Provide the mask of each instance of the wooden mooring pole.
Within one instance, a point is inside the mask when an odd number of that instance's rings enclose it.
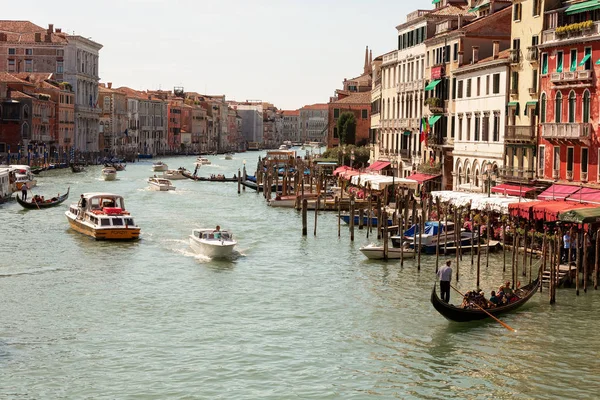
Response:
[[[595,254],[594,275],[594,289],[597,290],[598,288],[598,274],[599,264],[600,242],[600,228],[596,233],[596,241]]]
[[[302,201],[302,236],[307,236],[307,214],[308,204],[308,200],[304,198]]]
[[[350,218],[349,222],[350,234],[350,239],[353,243],[354,239],[354,225],[355,207],[355,203],[354,199],[355,199],[354,195],[351,195],[350,198],[350,208],[349,206],[350,212]]]

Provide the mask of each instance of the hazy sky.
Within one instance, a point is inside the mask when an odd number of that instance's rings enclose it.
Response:
[[[224,94],[231,100],[260,100],[272,102],[280,109],[294,109],[306,104],[326,102],[344,78],[350,78],[362,73],[365,45],[373,49],[373,57],[394,49],[397,43],[395,26],[405,21],[407,13],[419,8],[431,9],[431,0],[362,1],[354,0],[229,0],[104,0],[100,1],[62,0],[58,3],[41,0],[29,0],[25,2],[3,2],[0,19],[27,20],[44,27],[49,23],[68,32],[91,38],[104,46],[100,54],[100,74],[102,82],[112,82],[116,86],[129,86],[136,89],[171,89],[175,86],[183,86],[185,90],[211,94]]]

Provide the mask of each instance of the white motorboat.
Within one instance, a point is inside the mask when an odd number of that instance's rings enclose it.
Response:
[[[185,168],[180,168],[176,170],[170,170],[170,169],[164,172],[163,173],[162,177],[166,179],[173,180],[180,180],[187,179],[183,174],[184,171],[185,173]]]
[[[402,257],[406,259],[413,258],[415,257],[415,250],[410,248],[406,246],[402,249],[397,247],[393,247],[389,246],[387,259],[401,259]],[[369,244],[369,245],[361,247],[359,250],[369,259],[384,259],[384,247],[373,244]]]
[[[233,160],[233,154],[231,153],[226,153],[225,156],[225,160]]]
[[[212,162],[208,159],[204,157],[197,157],[195,164],[200,165],[210,165],[211,163]]]
[[[149,186],[151,190],[158,191],[164,191],[175,190],[175,188],[172,184],[170,180],[164,178],[156,177],[150,177],[148,180]]]
[[[26,165],[10,165],[6,167],[14,174],[14,181],[12,184],[12,192],[20,190],[25,183],[29,189],[36,187],[37,181],[31,170],[30,166]]]
[[[159,162],[153,163],[153,171],[158,172],[167,171],[169,166],[161,161],[157,161]]]
[[[221,230],[218,226],[217,229],[194,229],[190,238],[190,244],[192,249],[198,253],[211,258],[225,258],[230,257],[237,243],[233,238],[232,233],[226,230]]]
[[[117,172],[116,168],[112,167],[106,167],[101,170],[102,178],[106,181],[113,181],[115,180],[117,176]]]
[[[125,209],[123,197],[118,195],[107,193],[84,193],[79,202],[71,205],[65,214],[72,229],[83,234],[90,236],[98,240],[135,240],[139,239],[140,229],[135,223],[129,212]]]

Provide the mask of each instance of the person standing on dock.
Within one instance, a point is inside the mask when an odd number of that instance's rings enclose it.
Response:
[[[443,302],[449,303],[450,297],[450,284],[452,276],[451,260],[447,260],[445,265],[440,268],[437,273],[437,277],[439,278],[440,282],[440,286],[441,298]]]
[[[569,250],[571,246],[571,239],[570,235],[568,231],[567,230],[563,236],[563,253],[561,257],[562,262],[565,263],[568,261],[572,261],[571,260],[567,260],[569,252]]]

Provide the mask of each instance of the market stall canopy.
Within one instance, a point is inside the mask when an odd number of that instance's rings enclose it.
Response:
[[[345,172],[349,170],[353,170],[353,169],[349,167],[344,165],[337,168],[333,171],[333,175],[340,175]]]
[[[421,184],[427,181],[440,177],[442,175],[434,175],[418,173],[417,174],[413,174],[405,178],[416,181]]]
[[[530,186],[515,185],[505,184],[500,185],[496,186],[491,189],[492,193],[496,193],[500,194],[513,196],[524,197],[527,195],[532,193],[537,190],[537,188]]]
[[[352,169],[347,169],[349,170],[344,171],[339,174],[339,177],[346,180],[350,180],[352,176],[356,176],[361,174],[360,171]]]
[[[368,171],[380,171],[391,165],[391,163],[386,161],[377,161],[365,169]]]
[[[595,207],[593,208],[585,208],[572,210],[565,212],[559,216],[560,221],[566,222],[579,223],[596,223],[600,222],[600,207]]]
[[[496,195],[490,196],[480,193],[473,193],[450,191],[435,191],[431,193],[433,199],[439,198],[441,202],[448,203],[456,207],[464,207],[470,204],[471,209],[483,211],[486,210],[490,210],[499,213],[508,214],[509,210],[509,205],[520,201],[524,204],[526,204],[533,201],[529,199],[519,199],[518,197],[510,196],[500,196]]]
[[[579,186],[568,185],[554,184],[536,197],[540,200],[563,200],[580,190]]]
[[[570,196],[566,199],[572,204],[574,202],[578,202],[591,203],[595,205],[600,204],[600,189],[588,188],[582,188]]]
[[[509,204],[508,208],[509,210],[509,214],[514,217],[518,217],[526,219],[532,219],[531,211],[533,206],[539,203],[539,201],[522,201],[524,202],[513,203]]]
[[[416,189],[418,183],[416,181],[403,178],[396,178],[389,176],[380,175],[374,174],[362,174],[360,175],[356,175],[351,178],[351,183],[355,185],[365,187],[370,186],[371,189],[376,190],[382,190],[386,187],[392,184],[411,188]]]
[[[592,205],[581,203],[575,203],[562,201],[558,201],[543,201],[536,204],[532,207],[532,215],[535,220],[543,220],[546,222],[554,222],[558,220],[561,213],[580,208],[591,208],[595,207]]]

